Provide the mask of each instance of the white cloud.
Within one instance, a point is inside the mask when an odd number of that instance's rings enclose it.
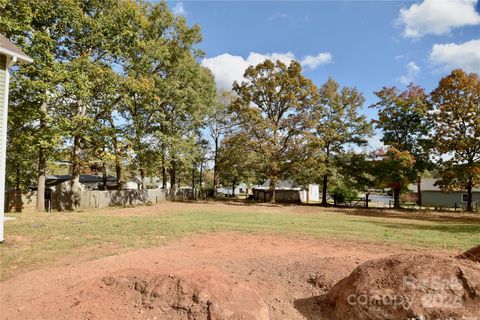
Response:
[[[184,7],[184,3],[183,2],[179,2],[173,7],[172,12],[176,15],[186,15],[186,11]]]
[[[288,18],[288,15],[285,13],[275,13],[275,14],[269,17],[268,18],[269,21],[279,20],[280,19],[284,19]]]
[[[442,44],[434,44],[430,56],[430,60],[433,64],[441,67],[447,70],[457,68],[461,68],[468,72],[475,72],[480,73],[480,39],[478,39],[459,44],[454,43]]]
[[[303,58],[301,62],[302,66],[303,66],[308,69],[311,70],[315,69],[321,65],[331,63],[332,61],[332,55],[326,51],[315,56],[308,55]]]
[[[424,0],[423,2],[414,4],[407,9],[401,9],[398,22],[405,25],[403,35],[408,38],[419,38],[428,34],[441,35],[448,34],[452,29],[465,26],[480,24],[480,14],[476,12],[475,7],[477,0]]]
[[[415,62],[411,61],[406,66],[407,70],[406,74],[402,75],[398,80],[401,84],[407,85],[414,81],[418,75],[420,71],[420,69]]]
[[[246,59],[240,56],[236,56],[226,53],[210,58],[204,58],[202,61],[202,66],[209,68],[215,77],[216,82],[218,87],[224,89],[230,89],[234,81],[242,81],[244,72],[249,66],[261,63],[267,59],[274,61],[279,60],[284,63],[289,65],[292,60],[297,60],[295,56],[292,52],[280,53],[262,54],[254,52],[251,52]],[[305,56],[300,62],[304,67],[310,70],[315,69],[321,65],[333,62],[332,61],[332,54],[326,52],[313,56]]]

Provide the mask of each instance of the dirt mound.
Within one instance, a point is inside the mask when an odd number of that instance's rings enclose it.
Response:
[[[257,293],[249,288],[229,280],[217,274],[213,275],[199,274],[195,272],[184,273],[155,275],[114,278],[110,277],[102,279],[107,286],[113,287],[113,291],[117,293],[122,292],[138,296],[133,306],[143,312],[143,318],[176,319],[269,319],[267,307]]]
[[[466,251],[457,257],[457,258],[462,259],[466,259],[471,260],[475,262],[480,262],[480,245],[477,246],[472,248]]]
[[[67,305],[50,309],[47,304],[43,304],[41,313],[55,319],[147,319],[154,320],[227,319],[233,320],[240,319],[257,319],[264,320],[269,319],[267,306],[256,292],[242,284],[229,279],[217,272],[199,270],[181,271],[173,273],[154,273],[144,270],[128,270],[119,273],[80,284],[72,294]]]
[[[437,257],[429,255],[398,255],[376,260],[371,260],[359,266],[346,278],[342,280],[333,287],[328,294],[320,298],[322,312],[327,319],[357,319],[361,320],[380,319],[464,319],[464,317],[477,317],[480,313],[480,266],[469,261],[450,258]]]

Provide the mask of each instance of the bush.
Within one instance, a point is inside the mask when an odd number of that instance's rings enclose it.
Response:
[[[335,200],[336,203],[344,203],[346,199],[351,198],[355,198],[358,196],[358,192],[355,190],[344,187],[335,187],[332,192],[332,196]]]

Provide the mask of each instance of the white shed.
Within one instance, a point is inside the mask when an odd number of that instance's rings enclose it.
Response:
[[[18,62],[32,62],[33,60],[26,55],[17,47],[4,36],[0,33],[0,202],[1,206],[0,223],[0,242],[4,242],[4,214],[5,192],[5,178],[6,156],[7,132],[8,100],[9,86],[9,68]]]

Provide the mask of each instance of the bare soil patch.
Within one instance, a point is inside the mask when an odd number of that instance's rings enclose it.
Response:
[[[83,263],[60,267],[42,269],[18,275],[3,282],[1,291],[2,319],[118,319],[121,313],[132,319],[189,319],[188,315],[197,315],[196,319],[208,319],[208,312],[219,310],[220,318],[229,314],[232,319],[259,318],[265,305],[270,319],[322,319],[321,314],[316,311],[316,303],[308,299],[326,294],[337,282],[346,277],[358,266],[367,260],[383,258],[395,254],[428,254],[425,250],[406,249],[392,246],[335,240],[318,240],[294,237],[237,233],[217,233],[213,234],[190,236],[162,247],[138,250]],[[444,251],[436,253],[445,259],[455,256],[459,252]],[[219,308],[208,311],[212,302]]]
[[[474,319],[480,314],[480,264],[467,260],[420,254],[401,254],[369,261],[356,268],[349,276],[339,282],[324,296],[318,297],[319,313],[323,314],[326,319],[357,319],[361,320],[380,319]]]

